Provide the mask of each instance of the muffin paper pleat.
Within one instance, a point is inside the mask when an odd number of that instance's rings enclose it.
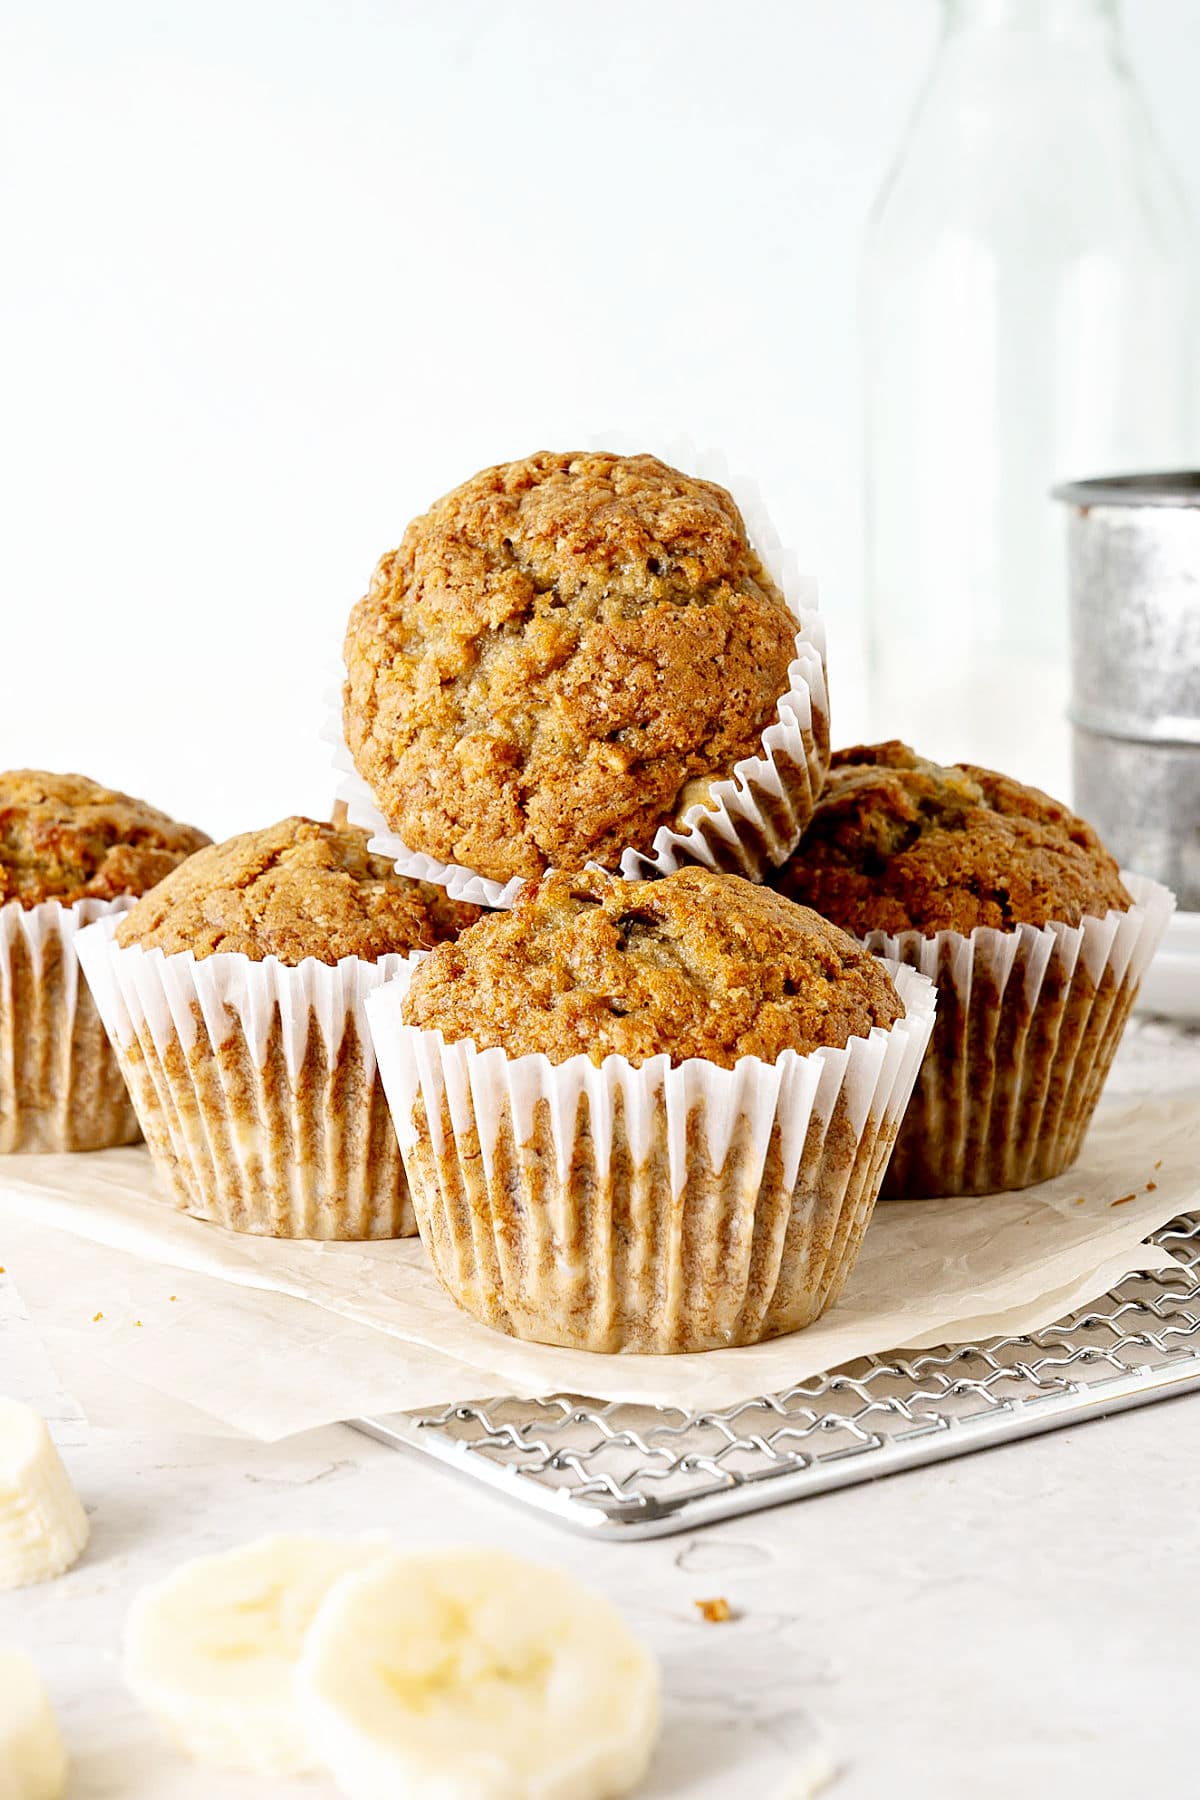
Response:
[[[309,959],[296,967],[229,953],[203,958],[115,944],[115,921],[104,920],[80,935],[79,958],[125,1075],[144,1134],[167,1192],[180,1209],[240,1231],[282,1237],[357,1239],[409,1236],[416,1230],[405,1177],[363,1012],[366,993],[405,966],[396,954],[374,963],[350,957],[332,966]]]
[[[762,731],[760,752],[735,764],[731,776],[706,783],[706,798],[686,808],[676,827],[660,826],[651,844],[626,847],[618,859],[618,871],[627,879],[653,878],[692,863],[756,880],[790,856],[811,816],[828,770],[830,738],[824,621],[816,610],[816,583],[799,573],[797,557],[783,546],[754,482],[731,475],[722,457],[682,442],[665,448],[668,461],[732,492],[746,523],[748,539],[790,607],[798,626],[786,692],[778,699],[775,719]],[[390,828],[368,784],[357,773],[342,731],[340,679],[331,691],[324,737],[333,747],[338,799],[346,805],[349,822],[371,833],[371,850],[391,858],[400,874],[444,886],[451,898],[494,908],[510,908],[524,882],[521,876],[502,882],[409,848]],[[594,448],[615,449],[619,433]]]
[[[596,1065],[582,1055],[556,1066],[541,1054],[517,1058],[403,1024],[402,1005],[415,957],[398,978],[367,997],[367,1014],[407,1170],[418,1225],[440,1279],[459,1304],[489,1325],[525,1339],[604,1352],[672,1353],[756,1342],[809,1324],[836,1298],[849,1274],[933,1026],[933,983],[908,967],[894,971],[907,1016],[890,1027],[805,1056],[787,1050],[774,1064],[746,1057],[730,1070],[695,1058],[673,1068],[665,1054],[636,1067],[615,1055]]]
[[[0,907],[0,1153],[88,1151],[135,1143],[141,1134],[126,1085],[87,986],[80,980],[76,949],[78,935],[93,921],[118,917],[134,903],[130,896],[110,900],[84,899],[68,907],[52,900],[27,909],[13,901]]]
[[[1176,903],[1170,891],[1146,877],[1124,872],[1121,876],[1135,904],[1128,910],[1087,917],[1075,928],[1059,922],[1007,932],[981,927],[969,934],[870,933],[861,941],[877,955],[921,970],[937,984],[939,999],[933,1036],[883,1185],[884,1197],[911,1198],[990,1193],[1027,1186],[1064,1172],[1076,1160],[1143,976],[1161,940]]]

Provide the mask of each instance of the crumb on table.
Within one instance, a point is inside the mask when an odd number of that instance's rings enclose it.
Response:
[[[726,1622],[732,1619],[733,1613],[728,1601],[723,1596],[709,1599],[697,1600],[694,1604],[705,1622],[714,1623]]]

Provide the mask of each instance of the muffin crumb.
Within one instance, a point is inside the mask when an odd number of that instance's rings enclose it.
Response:
[[[721,1623],[733,1620],[734,1614],[727,1599],[721,1596],[716,1598],[697,1600],[693,1603],[706,1623]]]

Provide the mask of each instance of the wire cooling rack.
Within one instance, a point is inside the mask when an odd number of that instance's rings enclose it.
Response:
[[[414,1448],[569,1526],[603,1537],[633,1539],[667,1534],[1075,1423],[1200,1387],[1200,1213],[1177,1219],[1153,1235],[1178,1261],[1178,1267],[1130,1275],[1090,1307],[1032,1334],[859,1361],[732,1409],[691,1415],[677,1409],[593,1402],[568,1394],[536,1400],[501,1399],[359,1421],[360,1428],[392,1445]]]

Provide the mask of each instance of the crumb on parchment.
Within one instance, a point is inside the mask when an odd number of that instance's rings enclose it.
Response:
[[[1110,1206],[1114,1208],[1134,1201],[1137,1197],[1136,1192],[1131,1192],[1111,1202]]]
[[[1158,1184],[1153,1179],[1149,1179],[1145,1185],[1145,1192],[1153,1192],[1157,1190]]]
[[[98,1322],[102,1320],[104,1316],[102,1311],[97,1311],[93,1316],[93,1322]]]
[[[723,1596],[709,1599],[698,1600],[693,1603],[706,1623],[720,1623],[729,1621],[734,1617],[728,1601]]]

